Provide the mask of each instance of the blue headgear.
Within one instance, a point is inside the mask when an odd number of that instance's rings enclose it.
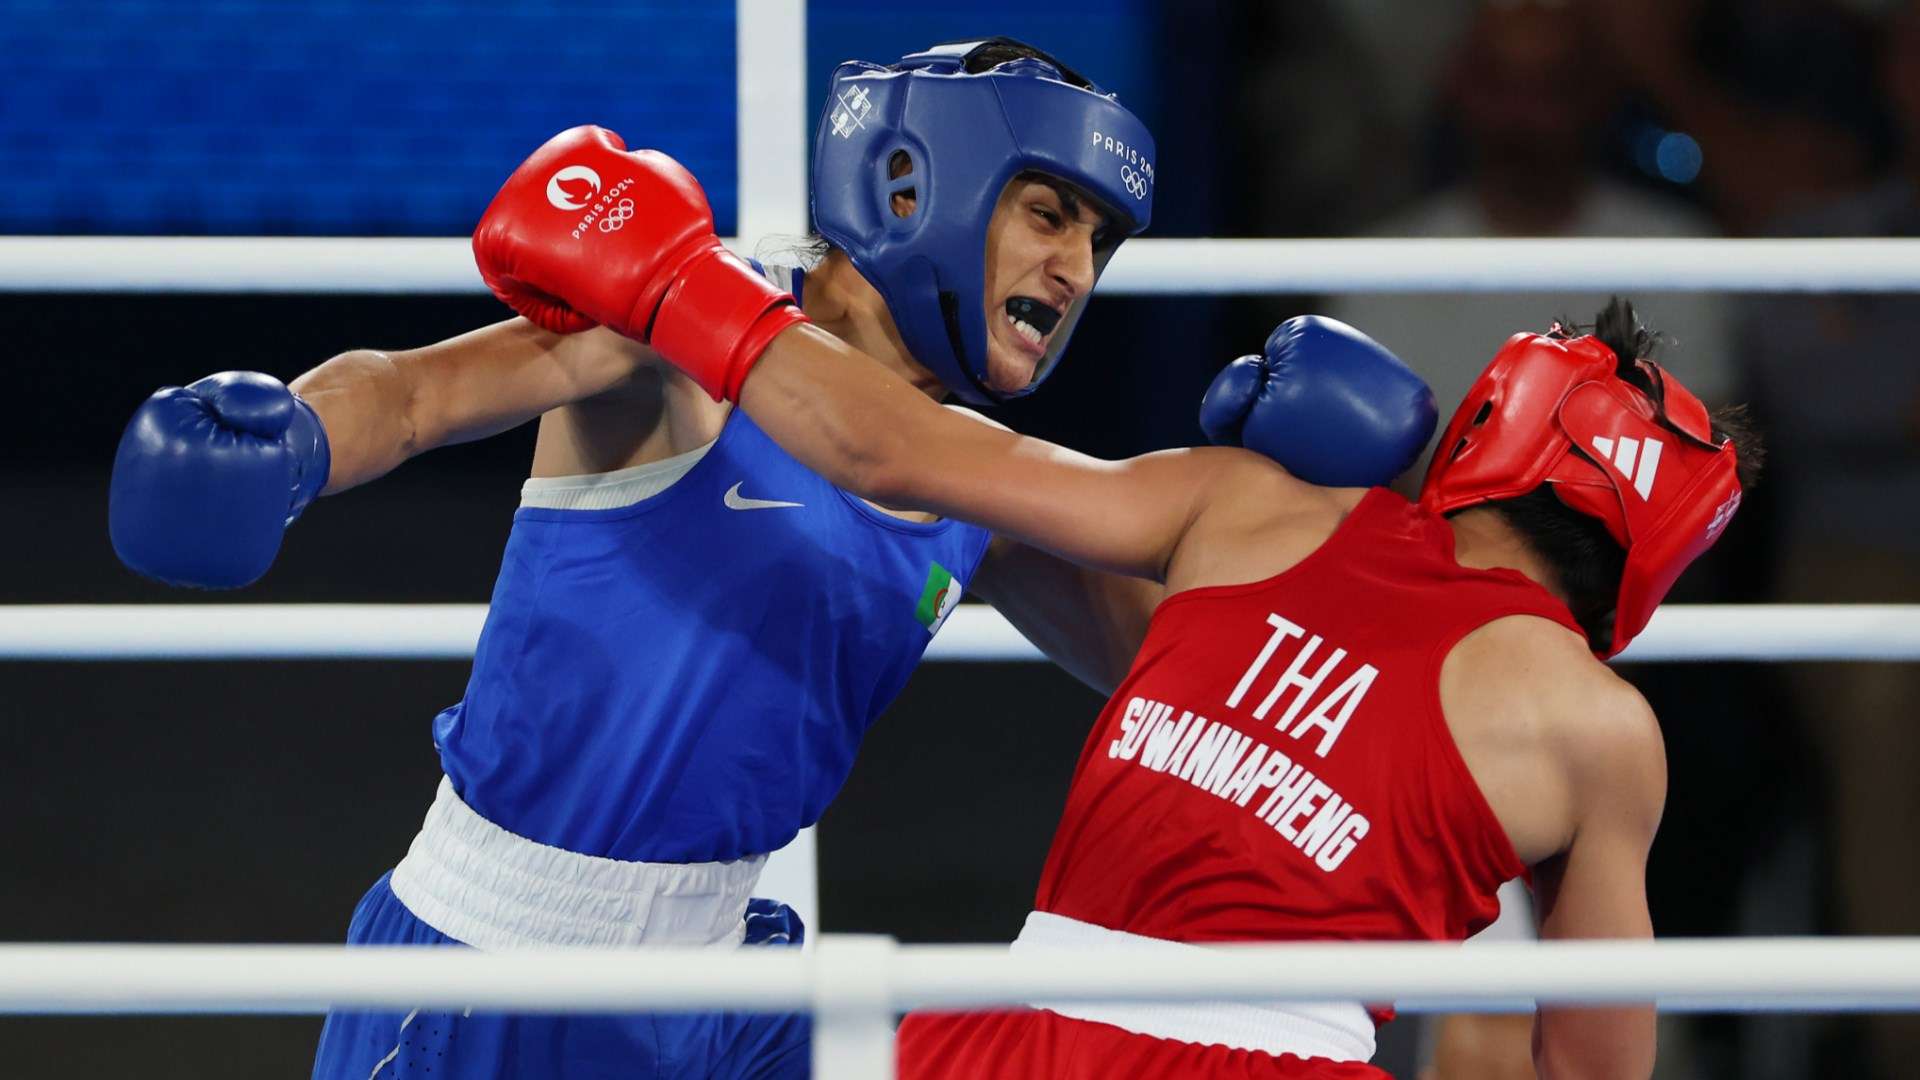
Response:
[[[938,45],[888,66],[848,61],[835,70],[813,152],[812,201],[815,225],[882,295],[910,352],[955,394],[978,405],[1026,395],[1052,372],[1087,301],[1082,294],[1061,317],[1028,386],[1011,394],[988,389],[985,260],[988,223],[1003,189],[1014,176],[1029,169],[1066,182],[1092,198],[1112,221],[1093,253],[1096,279],[1120,241],[1148,226],[1154,183],[1154,140],[1141,122],[1115,99],[1052,58],[1019,58],[975,71],[1020,43],[994,38]],[[910,191],[916,199],[913,213],[901,218],[890,207],[893,195]],[[900,152],[911,162],[911,171],[893,179],[892,160]]]

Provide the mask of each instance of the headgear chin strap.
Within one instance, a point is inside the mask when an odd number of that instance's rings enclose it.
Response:
[[[1693,394],[1651,361],[1636,361],[1660,391],[1658,400],[1617,375],[1616,354],[1593,336],[1564,339],[1522,333],[1511,337],[1463,400],[1444,433],[1424,482],[1420,504],[1439,514],[1526,494],[1546,482],[1565,506],[1600,520],[1627,555],[1615,613],[1612,641],[1599,655],[1612,658],[1645,628],[1655,609],[1684,569],[1719,537],[1741,501],[1733,444],[1715,442],[1706,408]]]
[[[1027,387],[1005,393],[988,388],[985,256],[989,221],[1006,183],[1023,171],[1037,171],[1084,190],[1112,220],[1093,256],[1096,279],[1120,241],[1147,228],[1154,184],[1154,141],[1141,122],[1114,98],[1051,59],[1015,59],[971,74],[967,64],[979,50],[1020,44],[996,38],[939,45],[889,66],[849,61],[835,70],[813,152],[812,197],[815,225],[883,296],[910,352],[955,394],[978,405],[1029,394],[1055,367],[1087,300],[1079,295],[1060,319]],[[914,210],[903,218],[892,211],[893,195],[912,190]],[[912,169],[896,178],[891,164],[896,154],[904,154]]]

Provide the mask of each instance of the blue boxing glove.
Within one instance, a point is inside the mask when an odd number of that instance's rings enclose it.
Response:
[[[114,551],[131,570],[169,584],[205,588],[236,588],[257,580],[272,565],[285,529],[326,485],[331,463],[328,437],[312,408],[277,379],[255,372],[226,372],[201,379],[186,387],[164,387],[141,405],[125,429],[116,455],[110,489],[109,528]]]
[[[1388,350],[1343,322],[1319,316],[1301,316],[1284,321],[1268,338],[1263,355],[1237,358],[1214,379],[1201,404],[1200,423],[1210,443],[1243,447],[1267,455],[1303,481],[1328,487],[1367,487],[1388,484],[1414,462],[1433,433],[1438,418],[1431,388]]]
[[[787,904],[775,900],[750,897],[744,916],[745,931],[742,945],[803,945],[805,938],[804,923],[799,914]]]

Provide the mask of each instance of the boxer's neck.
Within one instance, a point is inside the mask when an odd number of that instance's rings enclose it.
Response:
[[[1461,566],[1474,569],[1507,569],[1516,571],[1538,584],[1565,604],[1569,599],[1550,565],[1497,510],[1477,506],[1453,515],[1446,520],[1455,536],[1455,561]]]
[[[946,396],[947,390],[931,372],[913,360],[881,295],[858,271],[844,252],[832,249],[819,265],[806,273],[802,308],[817,325],[874,359],[912,385],[937,400]]]

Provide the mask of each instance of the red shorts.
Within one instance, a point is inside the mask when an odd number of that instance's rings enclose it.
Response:
[[[1282,1078],[1289,1080],[1392,1080],[1389,1074],[1371,1065],[1182,1042],[1133,1033],[1107,1024],[1068,1018],[1043,1010],[982,1013],[917,1013],[907,1016],[897,1032],[899,1080],[979,1080],[986,1077],[1056,1080],[1115,1080],[1127,1077],[1196,1077],[1241,1079]]]

